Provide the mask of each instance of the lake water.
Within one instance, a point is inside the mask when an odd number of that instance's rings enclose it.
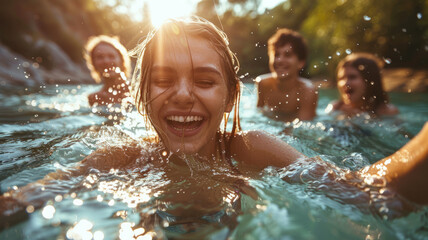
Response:
[[[141,169],[125,172],[115,171],[108,173],[92,172],[85,176],[59,181],[34,193],[33,199],[48,199],[40,209],[28,209],[29,219],[0,232],[0,239],[154,239],[167,237],[171,238],[221,239],[228,236],[232,239],[428,239],[428,209],[409,203],[403,204],[419,210],[399,218],[402,202],[396,201],[382,189],[369,189],[373,198],[367,203],[349,203],[358,198],[361,190],[339,188],[332,190],[335,180],[314,178],[310,170],[318,167],[300,163],[289,169],[266,169],[261,175],[248,180],[250,186],[256,191],[258,196],[255,200],[242,191],[239,211],[226,199],[220,203],[225,205],[224,211],[205,217],[208,226],[189,235],[182,234],[183,229],[172,227],[166,223],[145,229],[138,226],[160,209],[158,203],[165,186],[171,191],[179,191],[187,186],[166,183],[167,176],[163,173]],[[0,176],[1,191],[5,192],[15,186],[22,186],[40,179],[49,172],[70,168],[100,146],[118,144],[125,135],[136,139],[147,134],[141,117],[137,112],[124,113],[126,119],[116,125],[115,120],[96,113],[88,105],[86,96],[100,86],[55,85],[31,89],[3,87],[0,91]],[[261,129],[275,135],[310,157],[318,156],[344,169],[357,170],[396,151],[421,129],[428,117],[428,95],[423,93],[391,93],[391,101],[400,109],[400,115],[382,119],[369,119],[363,116],[341,122],[323,113],[324,109],[330,101],[337,98],[336,90],[321,90],[316,119],[309,122],[283,123],[262,115],[256,108],[256,97],[253,84],[246,84],[241,99],[241,122],[244,130]],[[232,229],[222,222],[223,217],[238,215],[236,228]],[[210,183],[216,180],[201,178],[207,175],[195,173],[193,180],[199,184]],[[292,179],[297,177],[302,181],[298,183],[282,181],[283,176]],[[331,168],[340,175],[343,171]],[[172,216],[164,216],[165,222]]]

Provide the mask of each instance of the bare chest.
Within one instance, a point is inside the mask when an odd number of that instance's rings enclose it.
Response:
[[[270,111],[279,112],[290,114],[294,114],[298,112],[300,107],[300,103],[301,99],[300,92],[296,91],[290,92],[283,92],[276,89],[271,89],[266,92],[265,105],[266,105],[272,110]]]

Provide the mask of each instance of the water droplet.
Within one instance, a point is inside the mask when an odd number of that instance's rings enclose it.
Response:
[[[338,50],[336,53],[337,56],[340,56],[341,54]]]
[[[352,52],[352,50],[350,49],[346,49],[345,51],[347,54],[351,54]]]
[[[417,13],[417,17],[418,19],[422,19],[422,14],[421,13]]]
[[[391,64],[391,62],[392,62],[390,58],[383,58],[385,63],[387,64]]]
[[[64,198],[60,195],[57,195],[55,198],[56,203],[57,202],[61,202],[63,199]]]
[[[371,19],[372,18],[366,15],[362,17],[364,18],[363,19],[366,21],[370,21]]]
[[[30,205],[26,207],[26,212],[29,213],[33,213],[35,209],[34,206]]]
[[[42,211],[42,216],[47,219],[49,219],[53,218],[53,217],[55,213],[55,207],[52,206],[52,205],[48,205],[44,207]]]
[[[83,200],[79,199],[77,199],[77,198],[73,200],[73,204],[77,206],[79,206],[83,205]]]

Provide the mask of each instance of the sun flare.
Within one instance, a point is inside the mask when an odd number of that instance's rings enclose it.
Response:
[[[179,0],[181,1],[173,0],[151,0],[147,1],[150,13],[151,21],[153,26],[157,27],[161,25],[166,19],[171,18],[189,16],[195,11],[196,5],[195,0]]]

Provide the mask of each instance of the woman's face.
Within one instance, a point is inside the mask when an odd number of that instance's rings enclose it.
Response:
[[[104,78],[112,77],[112,75],[119,75],[116,71],[116,67],[119,67],[123,72],[123,65],[121,56],[117,49],[111,45],[106,43],[101,42],[93,49],[92,58],[93,65],[98,74]]]
[[[220,55],[215,51],[207,40],[195,37],[188,37],[188,46],[179,38],[175,44],[158,45],[155,51],[149,85],[149,100],[148,113],[152,123],[166,147],[173,152],[180,152],[188,154],[197,153],[203,155],[214,154],[216,144],[216,135],[225,112],[230,112],[233,106],[229,100],[225,76]]]
[[[347,66],[339,69],[337,79],[337,86],[341,97],[345,105],[351,105],[355,107],[362,107],[365,101],[364,99],[366,88],[365,81],[359,71],[353,67]]]

